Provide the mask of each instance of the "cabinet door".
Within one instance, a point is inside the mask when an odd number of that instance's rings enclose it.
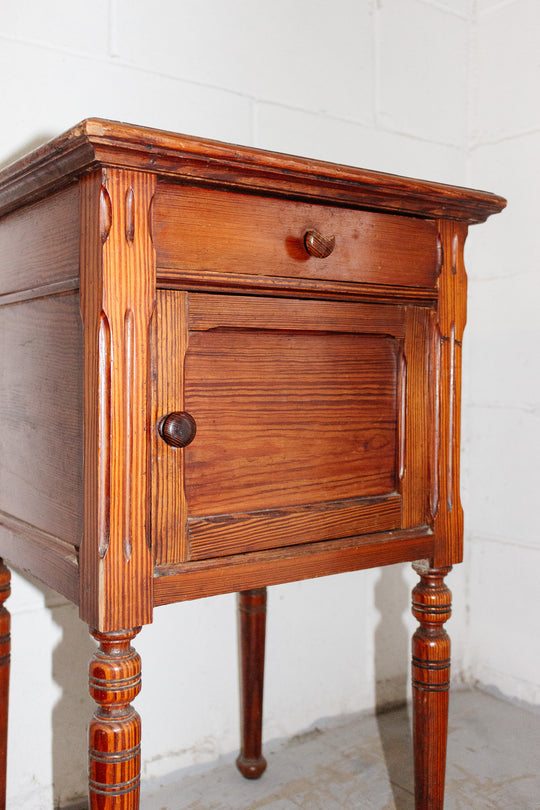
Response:
[[[204,559],[398,529],[405,525],[403,512],[407,419],[407,380],[405,357],[408,311],[404,306],[270,298],[162,291],[159,295],[156,329],[156,391],[154,415],[156,423],[170,411],[189,412],[198,427],[194,440],[184,448],[171,448],[156,434],[154,460],[154,539],[158,564]],[[416,396],[426,401],[422,368],[412,375],[422,389]],[[416,486],[425,487],[425,470],[413,468]],[[418,355],[424,357],[425,340]]]

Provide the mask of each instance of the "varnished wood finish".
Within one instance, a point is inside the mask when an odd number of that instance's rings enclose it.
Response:
[[[189,515],[194,517],[270,509],[390,493],[395,487],[396,424],[396,342],[392,338],[354,335],[254,330],[214,331],[192,334],[185,360],[185,406],[197,421],[197,437],[186,449],[186,494]]]
[[[244,777],[251,779],[259,778],[266,768],[266,760],[262,754],[262,727],[264,672],[267,593],[266,587],[239,592],[238,599],[240,654],[241,735],[241,750],[236,762],[238,768]]]
[[[4,604],[10,594],[10,584],[11,576],[9,570],[2,560],[0,560],[0,810],[6,810],[6,782],[7,760],[8,724],[8,706],[10,671],[10,651],[11,647],[10,632],[10,615]]]
[[[463,512],[460,499],[459,484],[460,462],[460,440],[461,362],[463,333],[466,321],[466,295],[467,281],[462,254],[468,229],[462,224],[442,220],[439,224],[444,261],[439,281],[440,294],[432,325],[434,343],[432,360],[434,368],[432,379],[434,383],[432,390],[435,399],[432,425],[433,435],[432,457],[433,469],[432,479],[433,493],[432,503],[436,544],[436,552],[432,563],[436,568],[461,562],[463,555]]]
[[[72,543],[68,543],[6,513],[0,512],[0,543],[5,557],[21,570],[33,575],[76,604],[79,600],[79,573],[78,550]]]
[[[281,200],[207,189],[159,185],[152,209],[152,233],[158,268],[177,269],[181,278],[184,270],[215,270],[236,272],[248,275],[265,275],[373,283],[434,288],[437,271],[437,230],[435,221],[295,202],[285,203]],[[335,247],[323,262],[307,252],[305,241],[306,229],[335,234]],[[191,223],[190,228],[183,226],[187,220]]]
[[[419,529],[390,532],[380,532],[325,542],[309,543],[235,555],[228,557],[157,567],[154,585],[154,605],[189,600],[224,593],[329,575],[429,557],[433,554],[433,535],[427,526]]]
[[[196,423],[193,417],[186,411],[179,412],[173,411],[161,420],[158,428],[160,435],[166,444],[174,448],[181,448],[185,447],[191,443],[195,437],[196,433]]]
[[[91,690],[99,706],[89,734],[92,810],[137,810],[141,723],[129,704],[140,689],[140,660],[129,644],[139,626],[152,620],[153,606],[234,591],[242,592],[244,733],[239,765],[254,776],[264,767],[260,748],[264,633],[262,590],[269,585],[405,561],[426,560],[413,601],[420,627],[415,636],[413,657],[417,807],[441,808],[449,649],[442,623],[449,614],[449,597],[441,578],[462,556],[463,517],[459,496],[461,352],[466,290],[463,250],[468,225],[499,211],[506,202],[494,195],[91,118],[1,172],[0,183],[0,553],[77,603],[101,645],[91,665]],[[188,413],[197,426],[187,437],[162,429],[167,415]],[[0,604],[5,596],[6,570],[0,567]],[[8,703],[5,692],[0,703],[0,734]],[[7,614],[0,607],[0,641]]]
[[[174,411],[184,411],[184,360],[188,338],[188,296],[184,292],[158,291],[153,329],[153,352],[152,453],[152,535],[154,556],[157,565],[187,561],[188,557],[187,528],[187,509],[184,487],[184,452],[163,442],[157,428],[164,415]]]
[[[334,251],[336,240],[334,235],[324,236],[315,229],[308,229],[304,235],[304,245],[308,253],[315,258],[326,258]]]
[[[149,335],[155,300],[155,264],[148,226],[148,214],[154,187],[153,179],[139,173],[110,170],[88,175],[81,182],[81,311],[84,325],[85,481],[84,541],[80,554],[81,576],[80,613],[87,622],[102,631],[148,623],[152,615],[152,558],[150,544],[150,521],[147,482],[150,461],[148,443],[151,392],[148,379],[150,366]],[[118,600],[116,592],[118,582],[122,582],[123,598]]]
[[[79,252],[78,210],[79,189],[76,184],[45,200],[11,214],[0,221],[0,263],[2,270],[0,277],[0,306],[6,294],[34,289],[55,283],[61,283],[78,276]]]
[[[415,762],[415,792],[416,810],[442,810],[444,803],[444,794],[448,714],[448,699],[450,683],[450,640],[443,625],[451,617],[451,594],[443,580],[451,568],[433,569],[427,562],[413,565],[420,578],[420,583],[414,588],[412,596],[412,612],[420,624],[413,637],[412,649],[413,725],[413,738]]]
[[[139,810],[141,752],[141,722],[138,714],[130,705],[141,689],[141,659],[130,643],[141,628],[129,630],[106,633],[92,632],[100,646],[90,662],[89,683],[90,694],[98,706],[89,727],[89,792],[90,810]]]
[[[0,307],[1,386],[0,393],[0,511],[25,522],[66,543],[79,547],[82,537],[83,487],[82,477],[83,465],[82,453],[83,410],[82,335],[78,295],[72,293],[45,297]]]
[[[428,309],[409,306],[406,312],[405,338],[402,345],[402,358],[400,382],[400,450],[401,456],[399,490],[402,497],[402,527],[406,528],[431,523],[431,516],[429,510],[429,469],[427,448],[429,439],[430,412],[429,407],[431,382],[429,373],[430,343],[430,317]]]
[[[384,532],[399,528],[401,519],[401,499],[395,493],[384,496],[344,499],[299,507],[278,508],[189,519],[188,524],[189,551],[191,560],[219,557],[259,550],[357,535],[361,533]]]
[[[378,172],[208,140],[101,119],[88,119],[4,170],[0,187],[0,214],[27,203],[71,182],[85,170],[100,165],[110,165],[147,172],[179,180],[241,188],[247,191],[336,203],[428,217],[443,217],[470,222],[480,222],[503,208],[506,202],[503,198],[485,192],[395,176]]]

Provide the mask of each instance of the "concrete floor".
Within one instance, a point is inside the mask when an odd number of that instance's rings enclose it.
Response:
[[[413,810],[412,754],[408,715],[405,708],[374,717],[364,713],[342,724],[318,728],[285,742],[267,745],[265,751],[268,762],[267,771],[259,781],[245,781],[236,771],[232,756],[223,760],[217,765],[180,772],[165,782],[144,784],[141,805],[145,810],[320,810]],[[449,729],[445,810],[540,810],[540,714],[513,705],[477,690],[452,691]]]

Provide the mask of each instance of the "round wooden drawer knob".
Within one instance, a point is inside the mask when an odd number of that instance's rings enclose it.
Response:
[[[158,426],[158,430],[160,435],[167,444],[172,447],[179,448],[185,447],[191,443],[195,437],[196,433],[196,422],[192,415],[187,412],[173,412],[162,418]]]
[[[304,236],[304,242],[307,252],[312,256],[318,258],[326,258],[333,252],[336,241],[334,234],[326,237],[315,230],[308,230]]]

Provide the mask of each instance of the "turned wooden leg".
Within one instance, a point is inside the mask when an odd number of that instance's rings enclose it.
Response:
[[[107,633],[91,632],[100,645],[90,663],[89,687],[91,696],[99,704],[89,727],[89,790],[90,810],[138,810],[140,789],[140,756],[141,724],[139,715],[130,704],[141,690],[141,657],[129,644],[141,628],[134,629]]]
[[[450,640],[443,625],[451,617],[451,593],[443,581],[450,568],[433,569],[420,563],[412,565],[421,578],[412,595],[412,612],[420,624],[413,637],[412,646],[413,728],[413,740],[415,764],[415,792],[416,810],[442,810],[444,802],[444,794],[450,675]]]
[[[241,751],[236,761],[238,769],[244,777],[252,779],[260,778],[266,767],[266,761],[262,754],[262,717],[266,619],[266,604],[267,598],[266,587],[239,592],[238,597],[238,604],[240,628],[240,655],[241,659],[240,672],[241,707]]]
[[[5,810],[6,804],[6,781],[8,717],[9,695],[10,656],[10,615],[4,604],[10,594],[10,572],[0,558],[0,810]]]

